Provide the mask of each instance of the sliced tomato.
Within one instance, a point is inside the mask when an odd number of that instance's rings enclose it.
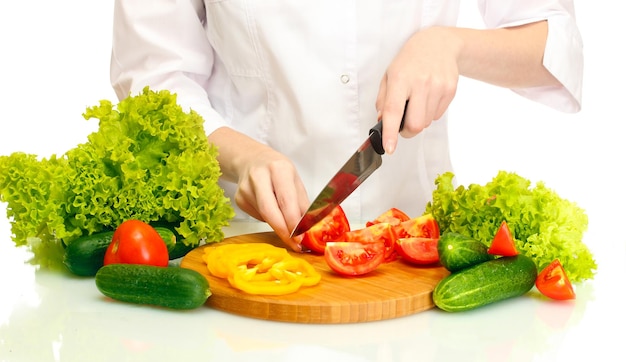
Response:
[[[385,246],[383,242],[374,242],[364,243],[351,241],[353,242],[329,242],[326,244],[324,256],[329,267],[337,273],[344,276],[357,276],[366,274],[378,268],[384,260],[385,250]]]
[[[337,241],[355,242],[368,243],[383,242],[385,247],[384,258],[386,262],[392,261],[396,258],[395,245],[396,236],[393,227],[388,223],[379,223],[359,229],[349,231],[342,234]]]
[[[506,221],[503,221],[500,226],[493,239],[488,251],[489,254],[503,256],[514,256],[519,254],[516,248],[514,240],[510,230],[507,225]]]
[[[398,254],[406,261],[410,263],[424,265],[433,264],[439,262],[439,256],[437,248],[438,243],[438,239],[433,238],[413,237],[407,238],[399,238],[396,240],[395,247]]]
[[[575,299],[575,293],[572,285],[567,275],[565,270],[559,260],[555,259],[539,273],[535,283],[538,290],[544,295],[550,298],[558,300],[562,300]]]
[[[367,222],[365,226],[369,226],[380,223],[388,223],[392,225],[396,225],[411,218],[408,215],[402,211],[396,208],[390,208],[390,209],[381,214],[375,219]]]
[[[323,254],[325,246],[328,241],[337,241],[341,235],[350,230],[349,222],[341,206],[338,206],[334,208],[332,212],[306,232],[303,235],[301,245],[318,254]]]
[[[418,237],[439,239],[440,235],[440,230],[437,222],[431,214],[424,214],[424,215],[404,221],[393,227],[398,238]]]

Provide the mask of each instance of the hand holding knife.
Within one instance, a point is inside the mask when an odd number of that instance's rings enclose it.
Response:
[[[368,138],[366,140],[331,179],[312,203],[297,225],[291,233],[291,237],[299,235],[305,232],[331,212],[337,206],[342,202],[376,170],[382,165],[382,156],[385,152],[382,142],[382,129],[383,123],[381,119],[375,126],[370,129]],[[400,132],[404,125],[404,114],[399,129]]]

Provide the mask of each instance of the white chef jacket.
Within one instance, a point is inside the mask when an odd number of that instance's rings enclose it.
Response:
[[[460,0],[188,0],[116,0],[114,15],[114,32],[111,67],[111,82],[119,98],[138,93],[147,85],[153,90],[166,89],[177,94],[179,104],[200,114],[204,119],[207,134],[222,126],[232,127],[281,152],[294,162],[312,200],[347,159],[361,144],[376,121],[375,101],[379,85],[386,68],[408,38],[420,29],[434,25],[455,26]],[[400,138],[397,150],[392,156],[383,155],[383,165],[341,204],[350,220],[362,222],[371,219],[391,207],[397,207],[413,216],[421,215],[435,188],[434,179],[441,173],[452,170],[448,147],[446,115],[414,138]],[[478,0],[478,7],[488,28],[512,26],[547,19],[549,28],[543,64],[561,82],[563,86],[513,90],[523,96],[567,112],[580,110],[583,56],[581,38],[575,23],[572,0]],[[236,184],[221,182],[232,201]],[[237,218],[247,217],[237,209]]]

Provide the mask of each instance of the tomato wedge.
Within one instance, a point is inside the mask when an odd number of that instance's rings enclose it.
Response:
[[[507,225],[506,221],[503,221],[500,226],[493,239],[488,251],[489,254],[503,256],[514,256],[519,254],[516,248],[515,243],[510,230]]]
[[[538,290],[544,295],[550,298],[558,300],[564,300],[575,299],[575,293],[572,285],[567,275],[565,270],[559,260],[555,259],[539,273],[535,284]]]
[[[306,232],[304,233],[301,245],[318,254],[323,254],[324,252],[325,246],[328,241],[334,241],[338,240],[339,236],[350,230],[349,222],[341,206],[338,206],[334,208],[332,212]]]
[[[438,239],[433,238],[413,237],[407,238],[397,238],[395,245],[396,250],[403,260],[413,264],[425,265],[437,263],[439,260],[439,256],[437,248],[438,243]]]
[[[385,263],[394,260],[396,256],[395,251],[395,243],[396,237],[393,227],[388,223],[379,223],[359,229],[352,230],[341,234],[337,241],[351,242],[370,243],[383,242],[385,251],[384,256]]]
[[[366,274],[376,269],[383,262],[385,253],[385,246],[383,242],[374,242],[364,243],[351,241],[353,242],[329,242],[326,244],[324,256],[329,267],[337,273],[343,276],[357,276]]]
[[[365,226],[369,226],[380,223],[388,223],[392,225],[396,225],[411,218],[408,215],[402,211],[396,208],[391,208],[385,212],[381,214],[375,219],[367,222]]]
[[[399,225],[394,226],[394,230],[398,238],[418,237],[438,239],[440,236],[440,230],[437,222],[431,214],[424,214],[424,215],[401,222]]]

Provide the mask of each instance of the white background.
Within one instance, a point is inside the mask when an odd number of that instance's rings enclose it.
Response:
[[[463,184],[488,182],[499,170],[513,171],[533,181],[543,181],[562,196],[578,203],[592,215],[603,215],[601,220],[590,218],[590,234],[584,240],[596,254],[618,254],[610,260],[620,260],[619,254],[626,257],[626,244],[620,226],[624,225],[626,198],[624,179],[626,148],[624,122],[625,42],[617,29],[624,23],[620,13],[613,8],[617,2],[580,0],[576,3],[578,20],[584,43],[585,63],[583,110],[576,114],[564,114],[524,99],[505,89],[500,89],[462,78],[457,96],[450,110],[453,163],[458,180]],[[48,157],[52,154],[61,154],[86,140],[86,136],[97,127],[97,120],[87,121],[81,115],[87,107],[95,105],[102,99],[116,100],[108,79],[111,38],[112,1],[59,0],[55,1],[0,1],[0,156],[20,151]],[[13,244],[10,239],[9,224],[4,215],[4,206],[0,207],[0,254],[12,252]],[[464,0],[460,25],[482,27],[472,1]],[[11,280],[11,275],[3,274],[0,278],[0,289],[17,291],[20,281]],[[8,298],[2,291],[0,299],[0,326],[8,316],[2,310],[21,297]],[[615,228],[615,238],[594,238],[595,231]],[[601,329],[600,321],[590,326]]]

